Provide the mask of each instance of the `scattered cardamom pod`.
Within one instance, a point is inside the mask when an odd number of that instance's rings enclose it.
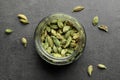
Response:
[[[82,6],[77,6],[73,8],[73,12],[78,12],[84,10],[84,7]]]
[[[96,16],[94,17],[92,22],[93,26],[96,26],[99,22],[99,18],[100,17]]]
[[[97,67],[101,69],[107,69],[107,67],[103,64],[98,64]]]
[[[24,24],[28,24],[29,23],[28,20],[22,19],[20,19],[20,22]]]
[[[27,17],[23,14],[18,14],[18,18],[22,19],[27,20]]]
[[[91,76],[93,71],[93,65],[89,65],[87,71],[89,76]]]
[[[102,25],[98,26],[99,29],[104,31],[107,32],[108,32],[108,27],[105,25]]]
[[[14,31],[11,29],[5,29],[5,33],[8,34],[10,34]]]
[[[24,47],[26,47],[28,42],[27,41],[27,40],[24,36],[21,40],[22,43]]]

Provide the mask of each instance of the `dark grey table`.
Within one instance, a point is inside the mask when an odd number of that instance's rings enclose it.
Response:
[[[119,80],[120,78],[120,0],[0,0],[0,80]],[[58,67],[50,65],[42,60],[37,53],[35,49],[34,40],[33,36],[34,34],[35,29],[38,24],[40,20],[48,15],[57,12],[62,12],[70,15],[76,18],[80,22],[83,24],[86,32],[87,38],[87,42],[85,50],[83,54],[80,58],[80,59],[70,65],[61,67]],[[99,16],[100,20],[99,24],[104,24],[108,26],[109,30],[109,32],[107,33],[98,29],[97,27],[93,27],[91,23],[92,19],[95,15]],[[16,16],[20,13],[26,14],[30,22],[30,24],[26,25],[22,25]],[[86,9],[82,11],[77,13],[72,13],[72,8],[78,5],[83,5]],[[91,77],[88,76],[87,72],[87,68],[89,64],[90,64],[94,65],[94,69],[93,73]],[[28,41],[28,45],[25,49],[21,44],[20,39],[23,37],[27,37]],[[107,70],[101,70],[96,67],[97,63],[101,63],[105,64],[108,68]],[[10,28],[14,30],[14,32],[10,35],[6,35],[4,32],[5,28]]]

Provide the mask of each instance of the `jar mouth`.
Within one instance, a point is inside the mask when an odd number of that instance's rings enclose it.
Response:
[[[61,62],[65,61],[70,60],[74,57],[77,59],[82,53],[84,50],[86,43],[86,34],[83,26],[81,24],[80,25],[76,19],[68,15],[61,13],[55,13],[57,14],[53,14],[46,17],[41,20],[35,30],[34,36],[35,42],[35,46],[39,55],[41,56],[41,58],[50,63],[51,60],[52,61]],[[76,50],[71,54],[69,56],[63,57],[55,57],[48,53],[46,51],[43,47],[41,43],[40,36],[41,34],[39,33],[43,30],[43,26],[46,22],[47,21],[49,20],[48,17],[53,16],[51,17],[57,16],[61,16],[66,15],[63,17],[67,17],[65,16],[70,17],[68,18],[74,21],[75,21],[77,26],[75,26],[77,30],[81,30],[83,40],[82,38],[83,43],[82,41],[83,45],[79,44],[79,46],[78,49],[79,49],[80,46],[82,46],[82,50],[78,50]],[[48,58],[50,61],[49,61],[44,58]],[[70,63],[65,63],[68,64]]]

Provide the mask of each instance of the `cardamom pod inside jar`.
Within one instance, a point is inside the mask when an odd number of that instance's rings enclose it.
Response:
[[[58,13],[54,14],[53,14],[41,20],[37,27],[35,31],[34,37],[35,41],[35,45],[38,53],[42,59],[43,59],[47,62],[54,65],[65,65],[69,64],[78,59],[83,52],[84,48],[85,48],[86,40],[86,36],[85,31],[82,25],[74,18],[66,14]]]

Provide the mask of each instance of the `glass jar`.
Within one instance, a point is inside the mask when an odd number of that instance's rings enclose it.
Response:
[[[86,34],[84,29],[82,25],[74,18],[66,14],[60,13],[55,13],[57,14],[53,14],[48,16],[41,20],[36,29],[34,34],[35,46],[37,50],[38,53],[42,59],[51,64],[56,65],[66,65],[71,63],[79,58],[83,52],[85,47],[86,41]],[[70,55],[66,57],[57,58],[52,56],[53,55],[48,54],[43,47],[40,38],[41,40],[41,37],[42,29],[43,31],[45,26],[44,25],[49,22],[51,22],[49,21],[55,19],[59,19],[68,20],[72,22],[77,30],[80,32],[79,47]]]

